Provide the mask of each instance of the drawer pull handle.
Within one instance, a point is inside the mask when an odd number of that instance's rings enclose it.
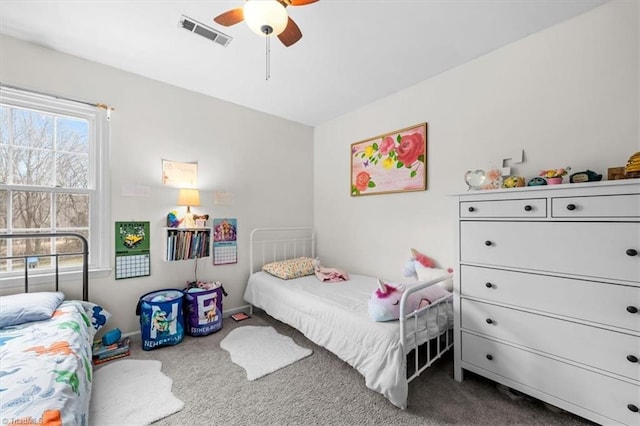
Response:
[[[487,246],[491,246],[492,244],[492,242],[488,240],[486,242],[485,240],[485,245]]]
[[[572,211],[576,209],[576,205],[574,204],[569,204],[566,206],[567,210],[568,210]]]
[[[476,209],[472,206],[468,208],[469,213],[470,212],[474,212],[475,210]]]
[[[626,311],[633,314],[638,313],[638,308],[634,306],[627,306]]]
[[[490,318],[487,318],[486,321],[487,324],[492,324],[493,322],[494,321]]]
[[[635,413],[636,413],[640,410],[639,409],[636,405],[632,404],[628,404],[627,407],[629,410]]]
[[[633,257],[638,255],[638,251],[634,249],[628,249],[627,251],[626,249],[626,254],[629,256]]]
[[[487,353],[486,358],[491,361],[492,359],[493,361],[493,356],[490,354],[488,354]]]
[[[487,288],[492,288],[493,286],[491,282],[486,282],[485,285]]]
[[[532,210],[534,208],[530,205],[525,205],[524,210],[527,211],[527,212]]]
[[[627,355],[626,359],[630,362],[635,363],[639,362],[638,361],[638,358],[636,356],[632,355]]]

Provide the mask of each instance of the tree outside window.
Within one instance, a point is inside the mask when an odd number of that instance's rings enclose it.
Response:
[[[0,233],[77,232],[91,240],[91,215],[95,192],[93,186],[95,168],[90,156],[96,153],[94,121],[80,115],[76,116],[48,108],[36,109],[14,104],[2,97],[0,105]],[[0,256],[36,255],[29,259],[29,268],[49,268],[55,260],[49,254],[74,253],[81,251],[80,242],[74,238],[30,238],[0,240]],[[24,269],[23,260],[2,260],[0,264],[0,272],[8,272]],[[59,259],[60,267],[80,266],[82,256],[64,256]]]

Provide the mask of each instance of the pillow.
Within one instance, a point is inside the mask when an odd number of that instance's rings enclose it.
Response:
[[[446,270],[426,267],[422,265],[417,261],[415,267],[418,281],[422,282],[431,281],[438,278],[450,273]],[[451,292],[453,291],[453,279],[448,279],[443,281],[436,284],[445,289]]]
[[[27,322],[45,320],[50,318],[58,307],[64,300],[64,294],[61,292],[35,292],[33,293],[24,293],[5,296],[0,297],[0,328],[21,324]]]
[[[97,331],[101,329],[111,317],[111,314],[105,309],[101,306],[91,302],[85,301],[80,301],[86,313],[90,319],[93,328]]]
[[[297,258],[274,262],[267,264],[262,267],[262,270],[282,279],[289,279],[301,277],[314,274],[314,267],[313,263],[314,259],[307,257],[300,257]]]

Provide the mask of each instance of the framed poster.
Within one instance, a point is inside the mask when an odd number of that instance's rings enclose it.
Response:
[[[426,190],[427,186],[427,122],[378,136],[373,138],[351,144],[351,196],[371,195],[388,193]]]
[[[145,276],[150,276],[150,259],[149,222],[115,222],[115,280]]]
[[[237,219],[226,218],[222,219],[213,219],[213,232],[214,236],[213,241],[213,264],[215,265],[232,264],[237,263]]]
[[[185,163],[166,160],[162,160],[162,184],[182,188],[197,188],[197,162],[189,162]]]

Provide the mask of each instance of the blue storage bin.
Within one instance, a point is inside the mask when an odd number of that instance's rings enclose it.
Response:
[[[165,346],[175,345],[183,341],[184,335],[183,300],[184,294],[181,290],[175,289],[165,289],[151,292],[141,296],[137,304],[136,313],[140,318],[142,349],[146,351]]]

